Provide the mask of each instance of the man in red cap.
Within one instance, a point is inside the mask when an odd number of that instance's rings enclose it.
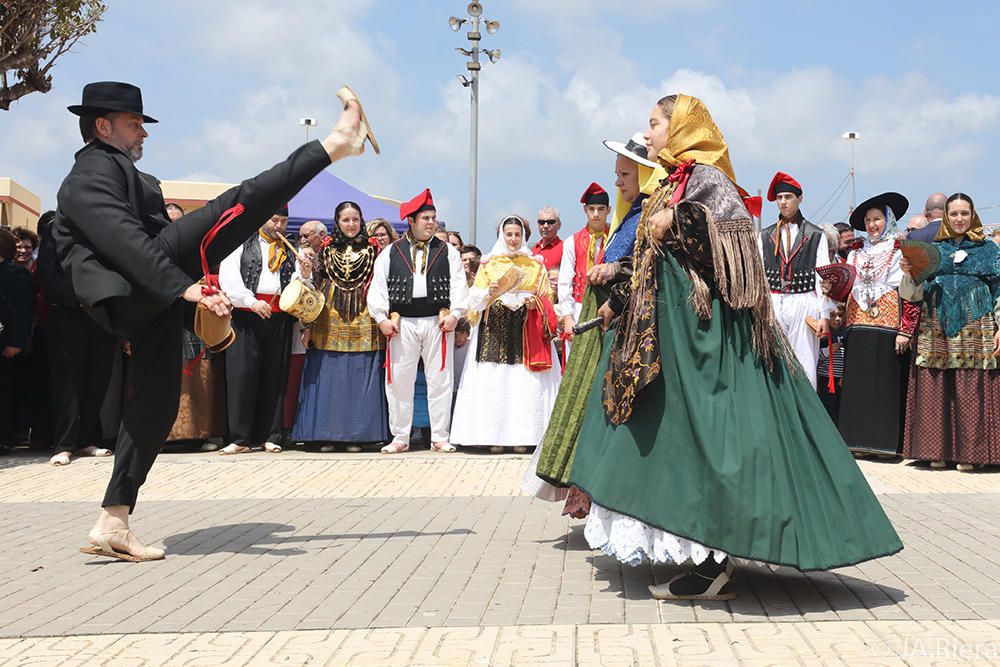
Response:
[[[434,236],[437,226],[436,210],[430,190],[426,188],[421,194],[400,206],[400,218],[408,222],[409,228],[406,234],[385,249],[376,260],[367,297],[368,310],[388,340],[386,354],[386,391],[393,442],[382,448],[382,453],[401,453],[408,449],[413,416],[414,392],[418,361],[422,358],[424,362],[433,451],[454,452],[455,448],[449,444],[453,380],[454,337],[450,335],[463,315],[468,288],[459,252],[450,244]]]
[[[828,243],[822,231],[804,218],[799,208],[804,195],[801,185],[787,173],[776,172],[767,192],[767,201],[776,202],[779,210],[779,220],[761,232],[760,240],[763,262],[770,288],[776,316],[810,382],[816,388],[816,371],[819,352],[819,337],[829,332],[829,320],[832,304],[822,291],[821,279],[814,269],[829,263]],[[807,322],[807,318],[818,321],[818,329],[814,330]]]
[[[610,199],[608,194],[599,184],[592,182],[582,195],[580,201],[587,219],[587,225],[564,242],[558,282],[558,302],[555,307],[558,315],[563,319],[563,331],[570,332],[577,320],[581,310],[584,291],[587,285],[587,275],[594,265],[601,263],[608,232],[607,220],[610,213]]]

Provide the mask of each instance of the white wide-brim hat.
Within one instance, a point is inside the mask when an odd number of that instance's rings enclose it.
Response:
[[[627,158],[639,164],[653,168],[658,167],[657,163],[647,159],[647,151],[645,143],[645,139],[642,133],[635,133],[627,143],[608,140],[602,141],[606,147],[614,152]]]

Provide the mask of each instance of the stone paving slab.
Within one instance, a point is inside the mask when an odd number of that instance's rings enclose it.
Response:
[[[735,622],[1000,620],[1000,495],[901,494],[881,498],[908,548],[895,556],[827,573],[803,574],[788,568],[743,567],[734,581],[735,602],[663,604],[650,599],[646,585],[667,580],[679,569],[667,566],[629,568],[585,545],[581,522],[560,515],[558,506],[527,497],[417,498],[300,499],[143,502],[136,526],[151,543],[165,545],[169,558],[158,563],[132,564],[88,557],[77,552],[94,511],[92,503],[35,503],[29,517],[20,503],[0,503],[0,523],[7,528],[6,566],[0,574],[0,637],[118,633],[230,632],[442,626]]]
[[[649,599],[646,585],[667,580],[678,569],[663,566],[628,568],[586,546],[580,522],[559,515],[560,507],[520,495],[519,487],[527,456],[412,453],[397,457],[288,451],[278,456],[259,453],[236,457],[189,453],[161,455],[143,492],[134,525],[144,538],[169,550],[166,561],[144,564],[104,562],[77,553],[95,516],[112,461],[84,458],[63,469],[46,465],[44,456],[0,457],[0,519],[7,547],[0,575],[0,665],[567,665],[902,665],[1000,664],[1000,479],[992,472],[967,474],[878,461],[858,462],[907,546],[896,556],[824,574],[742,567],[734,581],[734,602],[662,603]]]
[[[390,457],[376,453],[328,454],[292,450],[275,455],[258,452],[226,458],[215,453],[166,453],[159,457],[142,492],[141,500],[273,498],[448,497],[522,495],[519,485],[529,460],[526,455],[459,454],[445,455],[421,451]],[[23,454],[0,458],[0,502],[79,501],[101,501],[113,459],[75,459],[71,465],[63,468],[46,465],[47,457]],[[914,493],[994,493],[1000,491],[1000,477],[994,468],[964,474],[953,470],[932,470],[924,464],[860,460],[858,465],[877,494]]]
[[[422,628],[128,635],[117,634],[73,637],[46,637],[0,640],[0,667],[143,665],[147,667],[243,667],[284,665],[393,666],[491,665],[495,667],[539,665],[577,665],[584,667],[702,665],[792,665],[865,666],[995,664],[1000,658],[1000,622],[833,621],[819,622],[734,624],[708,623],[611,625]]]

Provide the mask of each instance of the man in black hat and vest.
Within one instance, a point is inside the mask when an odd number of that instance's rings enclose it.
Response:
[[[219,275],[220,285],[234,306],[233,323],[236,339],[226,352],[227,402],[230,443],[219,452],[224,455],[238,454],[250,451],[252,446],[262,446],[267,453],[280,453],[283,435],[282,418],[294,318],[279,309],[280,294],[298,271],[296,259],[281,239],[287,228],[288,208],[284,205],[255,234],[221,262]]]
[[[822,291],[821,279],[814,269],[829,263],[828,245],[826,237],[820,229],[805,219],[800,211],[803,194],[800,184],[788,174],[777,172],[772,180],[767,195],[768,201],[777,202],[780,217],[776,223],[762,230],[760,239],[763,262],[770,288],[776,317],[812,385],[816,388],[816,373],[819,350],[819,337],[829,332],[829,320],[832,304]],[[807,318],[816,322],[815,330],[807,323]]]
[[[242,204],[242,213],[218,231],[206,255],[211,267],[247,240],[279,208],[331,162],[362,152],[365,138],[372,138],[356,100],[351,96],[334,130],[322,141],[309,142],[270,169],[235,186],[201,208],[170,224],[157,179],[136,169],[135,164],[142,156],[147,123],[158,122],[144,113],[140,89],[124,82],[97,82],[84,87],[81,104],[68,107],[78,117],[85,146],[76,153],[74,165],[59,189],[53,235],[61,264],[83,309],[107,330],[130,341],[132,353],[132,387],[123,409],[112,476],[105,494],[102,513],[90,533],[87,553],[134,561],[163,559],[164,551],[146,546],[129,530],[129,518],[139,491],[176,417],[180,392],[185,303],[202,305],[221,318],[230,313],[231,303],[224,293],[202,288],[197,282],[203,274],[199,249],[202,239],[227,209]]]
[[[393,441],[381,449],[383,453],[401,453],[408,449],[413,415],[414,391],[418,362],[423,358],[431,429],[432,451],[454,452],[455,448],[449,443],[453,384],[454,330],[465,311],[468,287],[459,252],[450,244],[434,236],[437,227],[436,210],[429,188],[400,206],[400,218],[408,222],[409,228],[406,234],[385,249],[376,259],[367,298],[369,312],[387,338],[386,361],[386,393]]]

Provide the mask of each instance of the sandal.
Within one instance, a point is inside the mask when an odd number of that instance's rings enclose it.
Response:
[[[77,453],[78,456],[105,457],[110,456],[113,454],[112,450],[98,447],[94,445],[90,445],[81,449]]]
[[[360,101],[352,90],[347,86],[343,86],[337,93],[337,97],[343,104],[346,110],[349,101],[353,101],[357,103],[360,115],[360,135],[363,137],[361,143],[362,147],[365,138],[370,142],[375,153],[380,155],[380,148],[368,123],[368,120]]]
[[[270,442],[266,442],[262,445],[265,452],[274,454],[282,452],[282,447],[276,443]]]
[[[69,451],[64,451],[56,454],[51,457],[49,461],[50,464],[56,466],[64,466],[70,464],[72,455]]]
[[[678,575],[665,584],[649,586],[649,590],[655,599],[668,600],[731,600],[736,597],[734,593],[723,593],[722,591],[729,581],[734,570],[732,562],[728,557],[723,563],[717,563],[710,557],[708,560],[685,573]]]
[[[406,452],[409,448],[409,444],[397,441],[394,441],[382,447],[380,451],[384,454],[396,454]]]
[[[229,455],[233,455],[251,452],[251,448],[237,443],[231,443],[219,450],[219,454],[224,456]]]
[[[163,559],[166,555],[163,550],[142,545],[129,528],[121,530],[104,533],[92,530],[88,537],[91,546],[79,548],[82,553],[113,558],[119,560],[131,562],[143,562]],[[111,545],[108,538],[119,534],[122,546],[118,547]],[[139,546],[129,548],[128,546],[130,535]]]
[[[440,442],[432,443],[430,450],[440,453],[452,453],[456,452],[456,448],[447,441]]]

